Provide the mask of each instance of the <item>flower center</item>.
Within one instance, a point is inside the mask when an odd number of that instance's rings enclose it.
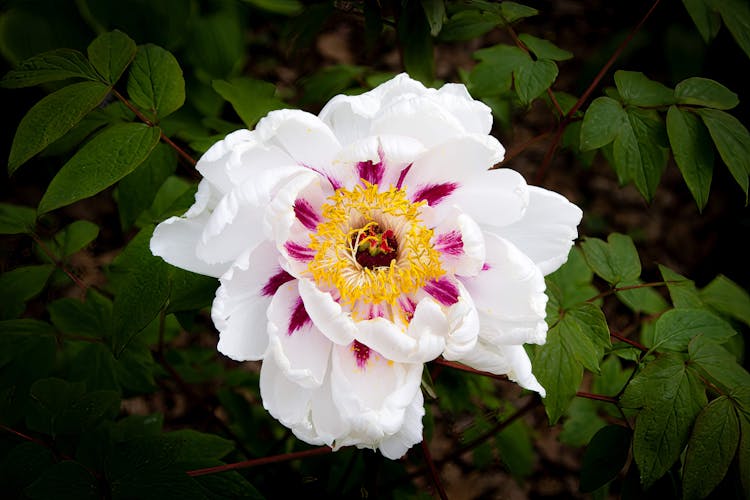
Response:
[[[386,303],[395,305],[398,299],[417,291],[429,280],[441,277],[444,273],[440,264],[438,251],[430,244],[434,232],[425,226],[420,218],[420,209],[426,202],[413,203],[408,200],[405,191],[393,187],[381,192],[378,187],[363,180],[364,186],[358,185],[351,189],[338,188],[322,208],[322,219],[311,238],[310,248],[316,252],[307,269],[319,286],[338,292],[341,303],[353,306]]]

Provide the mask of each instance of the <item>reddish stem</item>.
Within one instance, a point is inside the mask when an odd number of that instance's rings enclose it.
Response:
[[[448,361],[442,358],[438,358],[432,361],[432,362],[436,364],[445,366],[470,373],[476,374],[492,378],[499,380],[508,381],[507,376],[503,375],[498,375],[483,371],[472,368],[462,364],[456,362]]]
[[[588,399],[606,402],[617,405],[618,404],[618,400],[612,397],[596,394],[579,391],[576,394],[576,396]]]
[[[317,448],[296,452],[270,456],[233,463],[225,465],[187,471],[187,474],[193,477],[223,472],[233,470],[253,467],[263,465],[288,461],[296,459],[325,454],[333,451],[330,447],[324,446]]]
[[[54,254],[38,235],[32,232],[30,235],[37,244],[58,269],[62,270],[75,284],[85,292],[88,287],[83,281],[70,270],[65,265],[62,261],[57,258]]]
[[[436,467],[431,455],[429,448],[423,436],[423,439],[421,445],[428,467],[432,481],[436,488],[441,499],[442,500],[447,500],[448,497],[440,479],[439,474]]]
[[[531,138],[519,145],[514,147],[510,150],[507,153],[501,162],[493,166],[493,168],[499,167],[512,159],[533,144],[540,141],[544,139],[552,133],[552,131],[548,131],[541,134]]]
[[[641,344],[635,341],[621,335],[615,332],[610,332],[610,336],[620,341],[628,344],[644,352],[648,352],[648,348]]]
[[[143,122],[150,127],[154,127],[156,125],[123,96],[119,92],[113,88],[112,91],[113,95],[119,100],[139,118]],[[195,166],[197,162],[188,154],[161,131],[160,136],[161,140],[163,141],[171,147],[186,161],[191,165]]]

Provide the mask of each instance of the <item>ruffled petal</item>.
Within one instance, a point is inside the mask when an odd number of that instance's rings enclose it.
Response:
[[[262,362],[260,377],[260,392],[264,407],[270,414],[284,425],[292,429],[298,428],[302,430],[311,428],[310,406],[315,390],[304,388],[286,378],[283,372],[277,365],[273,357],[269,357]]]
[[[446,339],[445,348],[442,354],[445,359],[452,360],[458,359],[462,356],[474,349],[479,338],[480,322],[478,313],[470,295],[463,285],[459,281],[458,285],[459,291],[459,301],[449,308],[447,316],[450,332]]]
[[[309,316],[317,328],[334,343],[341,345],[348,345],[355,340],[357,333],[357,328],[350,314],[344,311],[328,292],[324,292],[318,289],[316,285],[307,279],[298,279],[299,292]]]
[[[508,242],[492,234],[485,234],[487,257],[486,269],[474,277],[460,278],[471,296],[480,314],[481,327],[479,336],[498,343],[543,343],[546,337],[545,309],[547,300],[544,279],[539,269],[529,258]]]
[[[268,332],[270,339],[270,352],[274,355],[277,365],[288,379],[306,388],[313,388],[321,385],[327,372],[332,343],[312,323],[306,311],[295,282],[287,282],[280,287],[274,295],[268,310]]]
[[[422,441],[422,430],[423,432],[422,418],[425,413],[423,396],[421,391],[417,391],[412,402],[406,409],[403,424],[397,433],[382,440],[379,446],[381,453],[387,458],[394,460],[401,458],[412,446]]]
[[[555,271],[566,261],[573,242],[578,236],[577,227],[582,217],[582,210],[559,194],[539,187],[529,186],[529,205],[522,218],[510,225],[502,227],[488,227],[488,230],[510,241],[533,260],[545,275]]]
[[[320,119],[331,129],[342,145],[348,145],[368,136],[370,132],[370,121],[380,108],[380,100],[374,96],[367,93],[357,96],[337,95],[324,106],[319,115]]]
[[[436,93],[438,101],[455,116],[462,124],[465,130],[470,133],[485,134],[489,134],[492,126],[492,113],[490,108],[482,102],[473,99],[466,88],[463,84],[458,84],[448,83],[441,87]]]
[[[332,357],[331,386],[333,400],[343,418],[350,423],[351,430],[365,439],[363,444],[375,448],[384,437],[398,433],[404,422],[406,408],[411,404],[420,388],[422,365],[392,362],[370,349],[365,355],[359,346],[353,344],[346,346],[334,346]]]
[[[530,359],[522,345],[496,345],[480,339],[474,349],[457,360],[478,370],[500,375],[507,375],[509,379],[516,382],[524,388],[537,392],[544,398],[546,394],[545,389],[541,386],[532,372]]]
[[[196,168],[204,178],[208,180],[218,188],[222,194],[226,194],[232,190],[233,184],[229,175],[229,166],[235,160],[231,159],[236,156],[237,151],[245,149],[254,143],[253,132],[245,129],[241,129],[227,135],[224,139],[219,141],[213,145],[204,153],[196,164]]]
[[[440,252],[441,267],[449,274],[467,276],[477,275],[483,267],[486,257],[484,234],[476,222],[466,214],[454,207],[440,212],[441,217],[433,217],[432,211],[424,211],[425,221],[429,226],[433,225],[432,219],[437,219],[438,223],[434,227],[434,234],[432,241],[434,248]]]
[[[484,172],[468,180],[452,194],[452,201],[481,225],[496,226],[503,226],[511,224],[521,219],[529,203],[529,194],[528,187],[524,179],[518,172],[505,168]]]
[[[230,262],[208,262],[198,256],[196,251],[203,230],[211,215],[205,212],[192,218],[172,217],[157,225],[150,241],[150,249],[153,255],[161,257],[167,262],[173,265],[189,271],[209,276],[219,277],[229,268]]]
[[[252,253],[245,252],[221,278],[221,284],[216,293],[211,312],[212,319],[219,333],[218,350],[236,361],[259,360],[264,357],[268,345],[267,320],[267,312],[272,297],[278,288],[293,278],[282,270],[279,264],[279,255],[272,243],[266,242],[257,247]]]

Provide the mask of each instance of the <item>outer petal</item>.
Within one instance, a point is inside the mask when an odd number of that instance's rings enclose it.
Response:
[[[219,351],[231,358],[239,361],[263,359],[268,343],[268,335],[266,330],[267,310],[271,302],[271,298],[281,284],[293,279],[281,270],[279,263],[279,254],[270,242],[265,242],[257,247],[253,252],[246,252],[233,265],[228,272],[221,277],[221,285],[217,291],[211,312],[213,322],[220,334],[218,346]]]
[[[486,234],[487,254],[487,268],[477,276],[468,278],[460,278],[474,301],[482,321],[480,335],[495,342],[506,343],[520,343],[524,342],[543,343],[546,335],[545,309],[547,300],[545,293],[545,282],[540,270],[533,262],[510,243],[492,234]]]
[[[400,99],[381,111],[373,120],[370,133],[377,134],[392,134],[413,137],[429,148],[450,138],[465,134],[465,130],[459,120],[447,110],[433,100],[426,96],[415,97]]]
[[[223,140],[219,141],[213,145],[202,156],[197,163],[196,168],[203,176],[218,188],[222,194],[228,193],[232,189],[233,184],[229,176],[229,166],[237,150],[245,149],[254,143],[253,132],[245,129],[241,129],[227,135]]]
[[[577,237],[577,227],[582,217],[582,211],[560,194],[539,187],[529,186],[529,205],[522,218],[510,225],[502,227],[491,227],[487,229],[510,241],[533,260],[545,275],[555,271],[565,262],[573,242]]]
[[[312,323],[306,312],[295,282],[287,282],[280,287],[274,295],[268,310],[268,332],[270,339],[270,351],[274,356],[278,366],[288,379],[306,388],[313,388],[321,385],[327,371],[332,343]]]
[[[394,460],[402,457],[413,445],[422,441],[422,418],[425,413],[423,396],[421,390],[416,393],[412,402],[406,409],[403,423],[399,431],[395,434],[384,439],[380,444],[379,448],[382,454],[387,458]]]
[[[373,351],[369,352],[363,363],[361,351],[355,352],[352,346],[334,346],[332,360],[331,384],[333,400],[344,419],[350,422],[352,431],[366,438],[362,444],[376,447],[383,438],[397,433],[404,423],[405,411],[414,399],[416,393],[420,391],[420,384],[422,369],[422,364],[406,364],[389,361]]]
[[[457,360],[476,369],[496,374],[507,374],[509,379],[516,382],[524,388],[538,392],[543,397],[547,394],[533,374],[530,360],[523,347],[519,345],[509,345],[501,346],[480,340],[474,349]]]
[[[304,303],[305,308],[316,327],[333,342],[340,345],[348,345],[354,341],[357,334],[357,329],[354,322],[349,313],[345,312],[329,293],[319,290],[315,284],[306,279],[299,279],[298,283],[300,295]]]
[[[492,116],[491,109],[483,103],[472,98],[463,84],[455,84],[449,83],[440,88],[437,92],[437,98],[441,104],[449,110],[452,114],[458,118],[467,132],[482,134],[489,134],[492,126]]]
[[[304,388],[286,378],[281,369],[277,366],[272,356],[262,362],[260,378],[260,390],[264,408],[275,418],[284,425],[292,429],[298,428],[302,430],[310,428],[310,408],[314,390]]]
[[[521,219],[529,203],[529,194],[526,182],[518,172],[504,168],[488,171],[473,177],[453,193],[452,201],[481,225],[501,226],[510,224]]]
[[[205,226],[208,222],[210,215],[205,212],[197,216],[190,218],[172,217],[159,224],[155,229],[150,242],[150,248],[153,255],[161,257],[167,262],[173,265],[189,271],[215,277],[221,276],[228,268],[230,263],[210,263],[198,257],[196,250]]]
[[[446,341],[445,349],[442,356],[446,359],[451,360],[458,359],[475,348],[478,340],[480,328],[479,316],[471,297],[461,283],[458,284],[460,294],[458,302],[449,308],[448,319],[450,327],[450,333]]]

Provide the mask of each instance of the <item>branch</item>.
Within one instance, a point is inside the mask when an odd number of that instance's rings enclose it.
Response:
[[[448,497],[440,479],[439,475],[426,442],[423,434],[423,439],[421,445],[432,481],[436,488],[441,499],[442,500],[447,500]]]
[[[36,233],[31,232],[30,235],[37,244],[58,269],[62,270],[79,288],[85,292],[88,287],[83,281],[70,270],[67,267],[62,261],[58,259],[50,249]]]
[[[578,391],[575,396],[609,403],[616,405],[618,404],[618,400],[615,398],[607,396],[596,394],[586,392]]]
[[[112,91],[113,95],[119,100],[139,118],[143,122],[150,127],[154,127],[156,125],[123,96],[119,92],[113,88]],[[186,161],[192,166],[196,165],[197,161],[193,158],[175,143],[161,131],[160,136],[161,140],[163,141],[171,147]]]
[[[644,352],[648,352],[648,348],[641,344],[635,341],[621,335],[615,332],[610,331],[610,336],[620,341],[628,344]]]
[[[192,477],[223,472],[233,470],[253,467],[263,465],[288,461],[296,459],[329,453],[333,451],[330,447],[325,446],[317,448],[296,452],[270,456],[207,468],[188,471],[186,473]]]
[[[448,361],[442,358],[438,358],[432,361],[432,362],[436,364],[453,368],[459,370],[488,377],[493,378],[498,380],[507,381],[508,379],[506,375],[497,375],[492,373],[479,370],[472,368],[457,362]]]
[[[653,282],[647,283],[643,283],[639,284],[620,287],[615,287],[611,288],[592,297],[586,300],[585,302],[593,302],[599,299],[613,294],[622,291],[644,288],[657,287],[664,286],[675,283],[679,283],[682,281],[674,280],[669,280],[665,281]]]

